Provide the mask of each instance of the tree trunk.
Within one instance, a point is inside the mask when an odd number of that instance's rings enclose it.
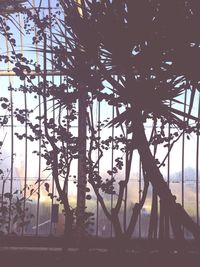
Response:
[[[176,197],[172,194],[159,169],[156,164],[155,160],[150,150],[148,141],[147,140],[143,123],[142,113],[138,108],[133,108],[133,117],[134,125],[137,125],[134,129],[134,135],[138,151],[144,168],[147,174],[147,176],[153,187],[155,191],[160,198],[164,205],[168,211],[172,221],[174,222],[172,226],[175,238],[180,239],[182,238],[180,232],[181,224],[189,230],[193,235],[196,239],[200,240],[200,227],[193,221],[180,204],[176,203]]]
[[[73,211],[66,207],[64,208],[65,210],[65,218],[64,235],[64,247],[62,248],[67,249],[71,244],[72,246],[73,238]]]
[[[79,110],[78,131],[79,152],[78,164],[78,169],[77,200],[77,233],[79,241],[84,234],[84,222],[86,203],[86,186],[87,182],[86,173],[86,123],[87,103],[86,105],[87,98],[87,94],[84,88],[80,88],[79,93]]]

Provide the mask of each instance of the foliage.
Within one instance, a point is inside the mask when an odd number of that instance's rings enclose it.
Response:
[[[124,236],[130,238],[134,230],[141,209],[144,204],[150,181],[155,191],[155,202],[159,195],[161,202],[161,208],[165,218],[170,220],[174,235],[178,239],[183,238],[182,226],[188,228],[197,239],[200,235],[200,230],[183,209],[176,201],[165,181],[159,169],[165,162],[154,159],[150,148],[162,144],[170,149],[183,133],[189,136],[193,132],[199,135],[199,119],[193,115],[192,111],[196,94],[199,94],[199,38],[195,25],[200,19],[200,14],[196,11],[197,1],[183,1],[176,5],[169,1],[135,1],[131,0],[123,1],[79,1],[81,5],[75,1],[60,0],[62,13],[56,13],[66,16],[59,18],[54,14],[48,15],[41,18],[40,10],[34,10],[34,15],[28,10],[28,18],[37,28],[37,36],[33,38],[33,44],[41,45],[37,49],[43,56],[43,63],[39,66],[27,60],[23,60],[13,51],[14,70],[19,79],[28,81],[26,87],[21,87],[22,91],[36,94],[39,98],[43,113],[37,119],[36,123],[27,120],[26,111],[20,110],[16,111],[16,117],[22,123],[27,122],[33,134],[29,136],[21,136],[17,134],[19,138],[25,137],[31,141],[36,140],[41,140],[42,153],[35,151],[46,159],[47,170],[51,170],[61,202],[64,206],[66,215],[68,234],[72,232],[74,220],[74,209],[71,207],[67,189],[72,161],[81,160],[83,137],[72,134],[71,125],[78,120],[77,105],[81,102],[86,104],[86,119],[88,130],[88,149],[85,153],[85,168],[88,182],[92,187],[105,214],[113,225],[117,237]],[[135,204],[128,227],[122,227],[119,218],[119,214],[130,177],[133,151],[139,152],[143,170],[144,186],[140,202]],[[103,121],[95,125],[93,114],[93,107],[99,100],[114,108],[116,116],[108,121],[105,127],[120,127],[122,133],[118,136],[111,136],[104,140],[100,138]],[[99,163],[108,149],[115,149],[122,154],[114,159],[115,165],[104,176],[99,173]],[[64,79],[59,85],[48,78],[47,68],[49,60],[53,67]],[[107,207],[103,198],[104,193],[117,196],[116,205],[111,209]],[[185,105],[181,98],[187,90],[191,101],[186,111],[179,107]],[[123,167],[126,156],[126,175],[116,184],[115,178]],[[146,122],[151,122],[152,132],[148,141],[144,127]],[[37,73],[41,74],[41,79],[37,84],[30,75],[32,69]],[[169,234],[160,223],[160,237]],[[176,131],[167,134],[165,130],[169,125],[174,126]],[[49,29],[54,24],[56,31]],[[182,31],[183,24],[186,31]],[[98,157],[93,156],[98,152]],[[51,108],[53,112],[47,112]]]
[[[20,234],[22,231],[22,229],[26,229],[30,223],[34,215],[30,213],[28,208],[26,207],[24,210],[24,202],[23,191],[19,192],[17,190],[12,194],[8,192],[1,194],[0,207],[0,234],[4,235],[7,234]],[[4,179],[3,182],[5,181]]]
[[[4,235],[5,234],[20,234],[22,230],[30,224],[31,220],[34,216],[29,211],[29,209],[24,207],[24,203],[25,199],[24,196],[24,192],[25,188],[21,190],[16,190],[13,192],[5,192],[9,189],[6,189],[6,183],[9,179],[10,172],[8,169],[6,174],[2,168],[0,171],[1,190],[0,197],[0,234]],[[5,110],[5,115],[1,116],[0,121],[0,127],[4,127],[8,124],[10,116],[11,106],[9,100],[4,97],[0,97],[1,109]],[[2,147],[4,143],[4,139],[0,143],[0,150],[2,152]],[[1,164],[3,168],[3,161]],[[1,157],[3,154],[0,152]],[[2,161],[2,157],[0,160]],[[31,190],[30,193],[31,195]]]

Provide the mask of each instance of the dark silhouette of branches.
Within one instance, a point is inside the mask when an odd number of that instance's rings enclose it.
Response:
[[[54,18],[53,23],[58,27],[52,32],[53,46],[48,41],[48,30],[52,25],[48,18],[40,19],[39,14],[30,17],[40,30],[40,41],[44,45],[38,51],[43,53],[44,61],[44,73],[40,72],[43,79],[43,88],[41,92],[40,85],[32,85],[31,90],[43,96],[45,135],[53,150],[51,165],[58,192],[66,209],[70,211],[67,196],[60,187],[59,178],[58,154],[66,159],[66,155],[58,145],[58,138],[62,139],[66,134],[66,129],[56,138],[50,135],[48,130],[49,124],[47,112],[47,98],[53,98],[60,107],[73,110],[73,104],[78,103],[84,105],[84,113],[89,112],[86,116],[89,130],[89,148],[85,158],[84,170],[86,170],[87,180],[91,185],[104,212],[113,225],[116,237],[121,238],[131,238],[141,210],[146,199],[149,183],[153,186],[153,203],[149,233],[150,238],[157,236],[158,221],[157,214],[157,199],[160,198],[160,213],[159,236],[162,240],[168,234],[170,221],[174,236],[178,241],[183,239],[183,227],[189,230],[196,239],[200,239],[200,229],[176,200],[159,169],[171,152],[174,143],[185,133],[194,133],[199,134],[199,118],[193,114],[195,95],[199,93],[199,57],[200,53],[199,46],[200,39],[196,26],[200,21],[199,4],[195,1],[142,1],[124,0],[93,1],[85,0],[80,1],[66,0],[60,0],[64,18]],[[121,127],[124,138],[109,138],[103,142],[108,150],[111,142],[117,142],[123,145],[123,150],[127,157],[127,163],[126,176],[117,185],[118,192],[116,193],[114,174],[121,169],[120,163],[108,172],[111,177],[105,181],[99,174],[97,168],[104,154],[102,147],[102,140],[99,141],[90,105],[95,101],[103,101],[116,109],[116,115],[107,123],[106,127]],[[122,229],[119,217],[119,213],[124,199],[125,190],[129,185],[133,150],[138,152],[142,166],[144,181],[144,187],[141,201],[134,205],[129,223],[126,229]],[[54,69],[67,78],[67,84],[49,86],[47,79],[47,62],[49,53],[52,57],[51,62]],[[162,144],[169,146],[168,153],[159,166],[151,150],[151,145],[156,146]],[[102,196],[102,192],[117,196],[116,204],[112,209],[108,209]],[[80,158],[80,135],[79,139],[67,140],[68,144],[74,140],[75,145],[68,150],[76,158]],[[181,111],[180,106],[186,104],[181,100],[182,95],[188,90],[190,91],[188,110]],[[179,135],[166,136],[165,125],[173,126],[179,131]],[[145,124],[152,122],[152,132],[150,140],[146,139]],[[160,134],[155,130],[157,121],[161,122]],[[93,160],[93,152],[98,150],[99,154],[97,159]],[[124,133],[124,125],[127,129],[127,137]],[[59,132],[62,126],[58,123]],[[53,130],[58,131],[56,125]],[[85,198],[82,202],[84,207]]]

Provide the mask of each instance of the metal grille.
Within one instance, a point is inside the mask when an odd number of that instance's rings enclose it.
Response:
[[[45,163],[41,156],[41,140],[32,142],[27,138],[20,140],[17,138],[16,133],[29,135],[29,130],[28,123],[20,124],[15,118],[14,113],[16,108],[25,109],[34,109],[31,119],[36,115],[40,117],[43,111],[41,107],[41,97],[32,95],[27,92],[15,92],[14,89],[8,90],[9,87],[16,88],[21,85],[26,87],[26,82],[20,82],[13,71],[10,63],[1,65],[0,78],[1,97],[8,97],[11,104],[11,115],[9,119],[9,123],[0,129],[0,134],[2,143],[1,168],[4,173],[0,181],[1,201],[10,201],[8,214],[9,222],[7,232],[10,233],[14,231],[21,235],[47,235],[52,234],[59,235],[63,234],[64,228],[64,217],[62,213],[62,207],[60,204],[58,222],[52,218],[52,212],[57,203],[55,198],[51,199],[45,190],[44,185],[47,181],[50,185],[50,189],[53,195],[57,195],[55,184],[50,172],[44,172],[45,167]],[[163,159],[168,152],[170,153],[165,162],[165,166],[161,167],[164,176],[171,189],[176,195],[178,200],[199,225],[199,166],[200,162],[199,151],[199,136],[191,135],[190,140],[187,139],[187,134],[183,134],[170,151],[170,142],[168,148],[159,148],[155,152],[155,157]],[[124,196],[124,204],[120,214],[120,219],[123,223],[125,228],[130,218],[131,208],[134,203],[141,199],[141,191],[143,187],[143,183],[140,159],[136,151],[133,156],[130,182]],[[95,223],[91,230],[91,234],[104,237],[113,237],[113,232],[112,225],[108,222],[94,193],[91,193],[93,199],[86,202],[87,210],[94,213]],[[18,230],[16,224],[11,221],[12,212],[10,208],[12,199],[5,198],[5,193],[10,193],[24,199],[22,207],[23,211],[34,215],[28,224],[23,224]],[[144,207],[141,212],[134,235],[135,237],[144,238],[148,237],[148,224],[150,215],[151,197],[151,189],[146,200]],[[101,122],[106,121],[108,117],[112,119],[115,115],[115,110],[104,103],[96,102],[93,106],[93,114],[97,126]],[[100,174],[106,175],[106,171],[113,168],[115,159],[117,155],[112,143],[112,148],[108,151],[98,165],[98,170]],[[29,48],[29,37],[16,30],[15,33],[20,44],[19,51],[33,57],[37,63],[41,61],[41,56],[39,52],[28,52]],[[76,207],[77,188],[74,182],[75,178],[78,174],[78,162],[75,161],[71,175],[71,177],[68,182],[68,191],[71,197],[71,205]],[[47,73],[48,79],[59,84],[63,82],[63,76],[58,72],[52,69],[52,65],[49,63]],[[121,134],[121,130],[113,127],[109,129],[98,130],[98,136],[104,138]],[[7,40],[2,38],[1,53],[11,56],[11,48]],[[108,196],[104,195],[108,207],[112,208],[117,199],[115,195]],[[199,95],[195,99],[194,112],[200,119],[200,106]],[[52,7],[49,1],[43,1],[44,7],[43,12],[44,14],[51,12]],[[53,117],[57,116],[55,107],[57,102],[53,101],[48,106]],[[78,135],[78,120],[72,127],[75,135]],[[184,112],[187,109],[188,97],[187,92],[184,97]],[[20,27],[23,33],[23,21],[20,14],[18,17]],[[2,108],[0,116],[3,118],[7,116]],[[169,125],[167,130],[169,135],[174,129]],[[146,125],[146,131],[148,136],[151,126]],[[37,81],[40,82],[40,77],[37,73],[33,73],[37,76]],[[125,176],[125,169],[118,175]],[[32,4],[37,6],[39,3],[33,1]],[[39,155],[33,154],[36,149]],[[186,237],[190,237],[189,233],[185,233]],[[32,49],[37,50],[37,45]],[[39,130],[43,127],[40,123]],[[126,155],[124,161],[126,165]]]

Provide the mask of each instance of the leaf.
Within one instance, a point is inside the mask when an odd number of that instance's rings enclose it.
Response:
[[[106,125],[107,126],[111,127],[115,125],[116,125],[116,127],[120,126],[122,123],[128,120],[129,120],[130,116],[130,109],[128,109],[126,110],[120,114],[119,114]]]
[[[34,191],[34,189],[31,189],[30,191],[30,195],[32,195]]]
[[[1,106],[4,110],[5,109],[9,106],[7,104],[3,103],[2,102]]]
[[[173,113],[174,113],[183,117],[185,117],[192,120],[197,121],[199,120],[198,117],[196,117],[192,115],[179,110],[175,109],[171,107],[167,108]]]
[[[52,193],[48,193],[48,195],[52,200],[54,197]]]
[[[50,184],[46,183],[44,185],[45,187],[45,189],[48,193],[49,191],[49,185]]]
[[[86,198],[87,200],[91,200],[92,196],[91,198],[91,195],[87,195]]]

